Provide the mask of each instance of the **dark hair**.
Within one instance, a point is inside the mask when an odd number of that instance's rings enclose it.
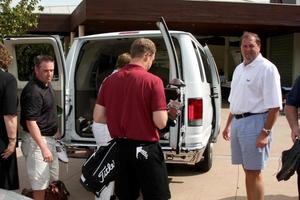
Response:
[[[240,42],[240,46],[241,44],[243,39],[247,39],[254,38],[257,45],[260,46],[261,46],[261,40],[257,34],[252,32],[245,31],[241,37]]]
[[[36,56],[34,63],[35,65],[35,67],[39,67],[42,62],[54,62],[54,61],[53,57],[52,57],[48,55],[40,55]]]
[[[132,57],[133,58],[138,57],[142,57],[145,53],[150,52],[148,53],[154,54],[156,53],[156,49],[155,45],[150,39],[144,38],[139,38],[134,41],[131,46],[130,53]]]

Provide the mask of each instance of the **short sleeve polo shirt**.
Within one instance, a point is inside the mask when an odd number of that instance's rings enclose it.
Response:
[[[124,67],[119,71],[108,77],[104,82],[98,95],[97,104],[104,106],[106,109],[107,122],[108,128],[112,137],[123,137],[134,140],[145,141],[159,141],[159,133],[153,121],[152,115],[154,111],[166,110],[166,102],[163,84],[160,78],[148,72],[140,66],[131,64]]]
[[[54,136],[57,131],[57,121],[56,108],[54,96],[51,86],[47,87],[41,82],[35,78],[28,83],[23,90],[21,94],[21,118],[20,122],[24,130],[28,132],[29,131],[26,124],[26,120],[31,121],[36,121],[39,128],[43,136]]]
[[[230,107],[231,113],[235,114],[248,113],[246,112],[257,113],[264,112],[271,108],[282,107],[282,100],[281,91],[280,76],[278,71],[275,65],[259,54],[251,63],[246,66],[242,63],[238,65],[234,72],[233,77],[231,84],[231,89],[229,97]]]

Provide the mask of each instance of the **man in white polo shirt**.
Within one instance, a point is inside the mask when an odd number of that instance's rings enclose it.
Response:
[[[230,112],[223,133],[223,139],[231,141],[232,164],[242,164],[245,173],[247,197],[248,200],[264,200],[264,188],[261,170],[265,167],[269,154],[271,138],[271,130],[279,114],[279,110],[282,106],[282,102],[280,80],[280,76],[275,65],[261,55],[260,51],[261,45],[261,41],[257,34],[249,32],[245,32],[241,38],[241,51],[243,58],[243,62],[236,67],[231,84],[231,90],[228,100],[230,103]]]

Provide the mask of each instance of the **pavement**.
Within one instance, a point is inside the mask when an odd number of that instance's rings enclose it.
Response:
[[[246,200],[246,193],[244,181],[244,173],[241,166],[231,165],[230,154],[230,146],[229,142],[224,141],[220,134],[217,142],[214,147],[213,167],[208,173],[200,173],[194,170],[193,166],[183,165],[168,165],[168,170],[170,182],[170,187],[172,196],[172,200]],[[278,119],[273,129],[273,135],[271,155],[267,166],[263,173],[265,184],[265,200],[298,200],[297,189],[297,184],[296,175],[292,176],[288,181],[277,182],[275,174],[280,170],[280,156],[282,151],[291,147],[292,143],[290,136],[290,131],[285,116],[281,115]],[[81,172],[81,167],[84,161],[83,159],[71,159],[68,164],[60,163],[60,178],[66,185],[71,195],[70,200],[91,200],[95,198],[92,193],[88,192],[80,185],[79,180]],[[17,150],[20,180],[21,189],[29,187],[28,179],[25,168],[24,158],[19,148]],[[228,114],[228,108],[224,107],[222,110],[222,123],[221,130],[223,130]],[[15,192],[20,193],[20,190]]]
[[[169,177],[171,178],[171,182],[170,186],[173,197],[172,200],[246,200],[245,178],[243,170],[241,166],[231,164],[230,144],[226,141],[220,135],[217,142],[214,147],[214,152],[213,167],[208,173],[198,174],[192,171],[192,167],[188,170],[182,166],[169,171]],[[271,154],[266,168],[263,172],[265,187],[265,200],[298,200],[297,184],[296,175],[292,176],[288,181],[277,182],[276,175],[280,168],[280,157],[283,150],[290,148],[292,144],[289,127],[284,115],[280,115],[273,129],[273,133]],[[225,125],[227,118],[229,112],[227,108],[222,108],[222,130]]]

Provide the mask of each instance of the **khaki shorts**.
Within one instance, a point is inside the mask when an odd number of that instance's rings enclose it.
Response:
[[[42,190],[46,189],[49,185],[50,181],[58,180],[59,174],[59,167],[58,158],[55,145],[55,140],[53,137],[49,137],[43,136],[43,140],[47,145],[53,156],[53,162],[49,163],[45,162],[41,151],[39,147],[29,133],[24,135],[22,142],[21,149],[25,158],[28,176],[30,181],[31,186],[33,190]]]

